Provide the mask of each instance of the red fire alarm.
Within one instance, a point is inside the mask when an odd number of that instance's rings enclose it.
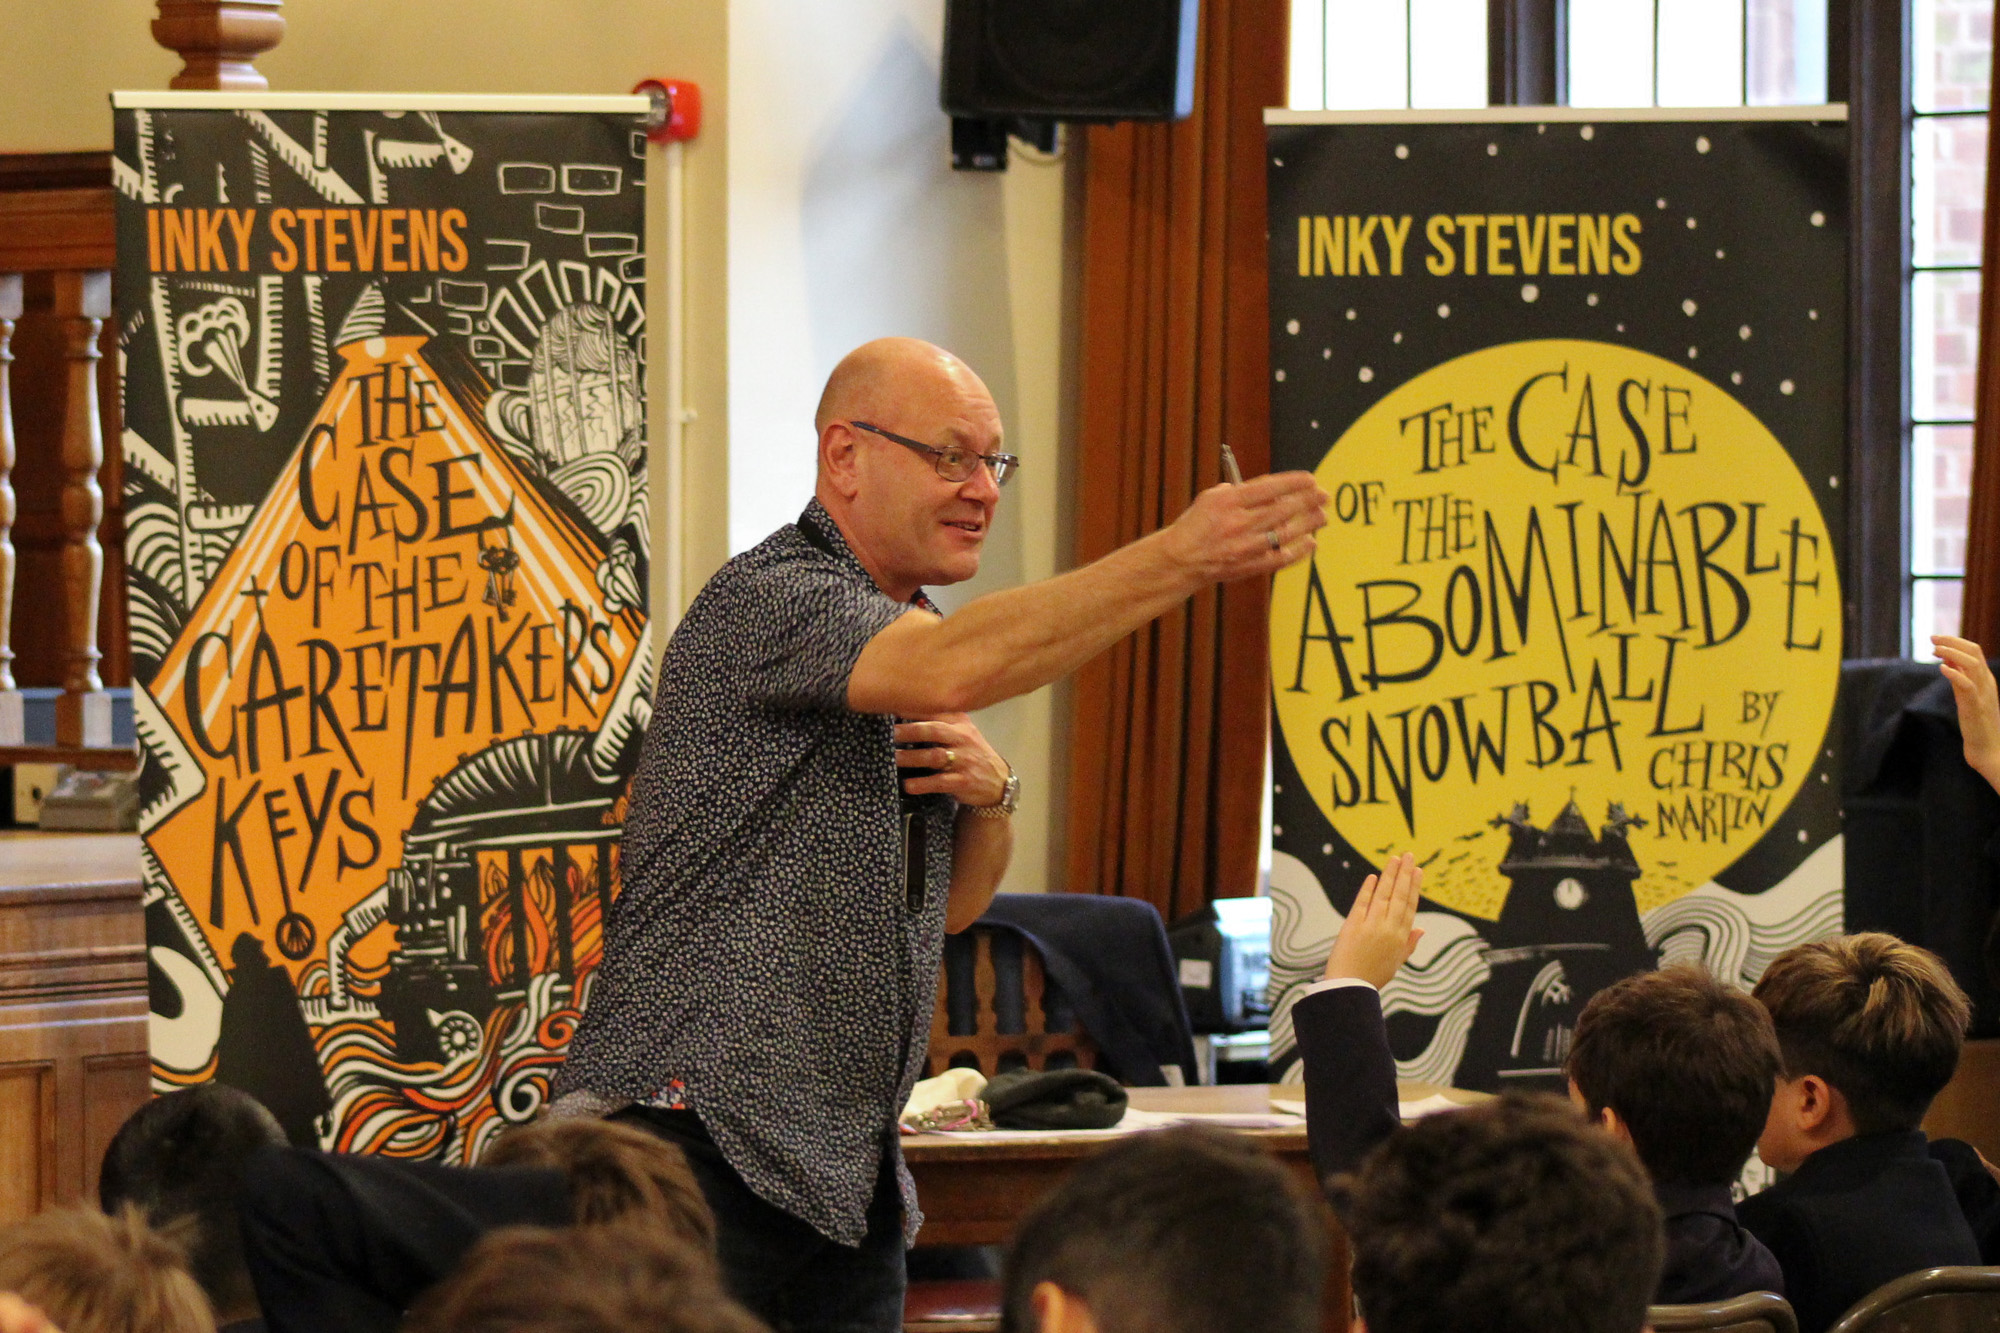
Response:
[[[701,93],[698,85],[688,80],[648,78],[636,85],[632,92],[648,97],[654,103],[647,130],[648,138],[655,143],[692,140],[699,133],[701,119]]]

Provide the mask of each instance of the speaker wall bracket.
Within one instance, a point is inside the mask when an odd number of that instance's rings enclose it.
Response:
[[[1054,155],[1060,142],[1060,123],[1054,119],[1031,117],[978,118],[953,116],[951,132],[952,167],[959,171],[1006,171],[1009,160],[1009,138],[1016,138],[1043,155]]]

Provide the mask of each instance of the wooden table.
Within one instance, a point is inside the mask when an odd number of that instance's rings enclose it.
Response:
[[[95,1198],[98,1161],[114,1130],[149,1096],[148,995],[139,844],[134,834],[71,834],[0,831],[0,1226],[54,1204]]]
[[[1081,1161],[1122,1138],[1050,1134],[1046,1139],[989,1141],[977,1134],[924,1134],[905,1137],[903,1147],[926,1219],[918,1243],[929,1245],[995,1245],[1007,1243],[1019,1221]],[[1130,1089],[1130,1105],[1136,1109],[1162,1112],[1269,1113],[1271,1096],[1303,1098],[1300,1087],[1238,1086]],[[1290,1129],[1240,1130],[1261,1142],[1317,1192],[1308,1156],[1304,1121]]]
[[[984,1141],[976,1134],[926,1134],[906,1137],[902,1143],[926,1219],[918,1240],[926,1245],[983,1245],[1007,1243],[1021,1219],[1081,1161],[1122,1138],[1050,1135],[1046,1141]],[[1271,1098],[1301,1100],[1305,1092],[1297,1085],[1232,1085],[1215,1087],[1130,1089],[1130,1106],[1145,1111],[1245,1114],[1269,1113]],[[1302,1119],[1294,1128],[1239,1130],[1263,1144],[1319,1198],[1320,1188],[1309,1159],[1305,1126]],[[1347,1241],[1327,1212],[1331,1239],[1326,1330],[1346,1330],[1349,1306]],[[1454,1100],[1477,1101],[1480,1094],[1451,1092],[1427,1084],[1401,1083],[1398,1094],[1408,1102],[1441,1092]]]

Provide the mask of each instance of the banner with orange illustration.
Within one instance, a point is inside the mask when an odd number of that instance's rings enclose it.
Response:
[[[119,306],[125,361],[125,489],[156,1087],[220,1080],[259,1096],[299,1144],[463,1162],[540,1106],[601,954],[602,921],[619,888],[617,838],[650,696],[642,248],[645,147],[640,100],[118,95]]]
[[[1424,865],[1423,941],[1383,999],[1403,1076],[1485,1090],[1542,1086],[1558,1092],[1578,1013],[1599,989],[1633,972],[1691,959],[1746,987],[1784,947],[1841,930],[1843,898],[1835,707],[1842,648],[1846,499],[1846,128],[1841,107],[1625,112],[1546,107],[1466,112],[1268,113],[1273,466],[1314,471],[1333,502],[1317,555],[1274,579],[1270,628],[1273,714],[1274,1053],[1290,1061],[1289,1003],[1316,977],[1360,882],[1390,855],[1411,851]]]

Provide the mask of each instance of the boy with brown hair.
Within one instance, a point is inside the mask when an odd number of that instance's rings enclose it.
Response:
[[[1802,1333],[1819,1333],[1862,1297],[1886,1281],[1926,1267],[1979,1264],[1980,1254],[1943,1167],[1931,1158],[1920,1124],[1933,1099],[1954,1073],[1971,1011],[1967,999],[1937,956],[1885,934],[1866,933],[1796,946],[1773,961],[1752,993],[1773,1018],[1784,1066],[1758,1148],[1765,1164],[1793,1174],[1740,1206],[1741,1221],[1777,1255]]]
[[[1630,1144],[1646,1167],[1664,1215],[1667,1250],[1655,1299],[1662,1304],[1706,1303],[1758,1290],[1785,1291],[1780,1266],[1770,1250],[1740,1224],[1730,1190],[1765,1125],[1782,1060],[1770,1017],[1754,999],[1694,965],[1678,965],[1625,978],[1593,996],[1580,1015],[1566,1067],[1572,1100],[1614,1136]]]
[[[1511,1093],[1476,1107],[1434,1115],[1381,1143],[1356,1173],[1334,1182],[1335,1204],[1352,1239],[1356,1333],[1544,1333],[1638,1333],[1645,1323],[1662,1256],[1661,1218],[1642,1166],[1627,1146],[1589,1126],[1573,1108],[1552,1097]]]
[[[1764,1247],[1738,1225],[1728,1191],[1764,1124],[1780,1062],[1769,1020],[1754,1000],[1720,985],[1696,968],[1630,977],[1593,997],[1581,1016],[1569,1068],[1576,1100],[1613,1135],[1632,1145],[1652,1173],[1659,1204],[1666,1214],[1666,1262],[1652,1297],[1660,1303],[1691,1303],[1766,1289],[1783,1290],[1778,1264]],[[1419,932],[1413,927],[1423,873],[1408,854],[1389,858],[1379,875],[1365,880],[1330,954],[1324,975],[1291,1011],[1303,1061],[1309,1134],[1316,1168],[1324,1179],[1352,1170],[1369,1150],[1400,1131],[1395,1076],[1379,994],[1410,955]]]

